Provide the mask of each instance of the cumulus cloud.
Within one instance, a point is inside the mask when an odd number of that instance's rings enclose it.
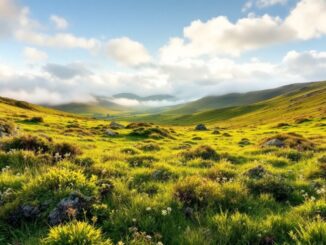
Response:
[[[239,55],[244,52],[265,47],[270,45],[284,43],[299,40],[306,40],[316,38],[326,34],[326,0],[301,0],[285,19],[268,15],[258,16],[250,15],[233,23],[227,17],[223,16],[216,17],[204,22],[200,20],[193,21],[190,25],[184,28],[182,38],[178,37],[171,38],[169,42],[160,49],[160,57],[163,62],[174,62],[180,59],[190,57],[195,57],[207,55]]]
[[[123,37],[121,38],[113,39],[108,42],[107,47],[108,56],[120,63],[126,65],[136,66],[150,62],[151,58],[148,52],[142,44],[138,42],[132,40],[127,37]]]
[[[51,15],[50,18],[51,22],[54,24],[57,29],[62,30],[67,29],[69,25],[68,21],[62,17],[55,15]]]
[[[23,52],[23,54],[25,58],[27,61],[32,63],[37,62],[42,62],[48,59],[48,56],[46,52],[39,50],[35,48],[30,47],[26,47]]]

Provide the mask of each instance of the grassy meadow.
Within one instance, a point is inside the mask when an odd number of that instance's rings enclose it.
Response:
[[[211,111],[189,116],[177,123],[170,123],[176,119],[154,120],[155,124],[150,123],[148,117],[145,123],[134,123],[122,121],[110,128],[110,121],[87,118],[27,104],[2,99],[0,103],[0,128],[4,133],[1,138],[0,163],[0,244],[24,245],[41,244],[130,244],[135,245],[190,244],[326,244],[326,140],[325,89],[321,92],[305,96],[313,91],[303,91],[286,97],[279,97],[252,105],[252,110],[244,107],[224,109],[224,116],[215,111],[216,119]],[[196,123],[204,122],[208,130],[195,130]],[[297,109],[293,109],[288,102],[297,97]]]

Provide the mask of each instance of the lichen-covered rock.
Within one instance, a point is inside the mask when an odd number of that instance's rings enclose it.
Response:
[[[105,135],[108,136],[117,136],[120,134],[116,132],[109,129],[108,128],[105,132]]]
[[[63,199],[57,204],[56,208],[51,211],[48,217],[48,221],[51,226],[57,225],[70,220],[74,218],[76,219],[81,218],[84,212],[84,210],[88,210],[90,207],[90,198],[88,198],[76,193],[77,194],[72,194],[68,197]]]

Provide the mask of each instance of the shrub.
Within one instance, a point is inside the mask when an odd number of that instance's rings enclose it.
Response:
[[[131,123],[126,126],[127,129],[133,129],[141,127],[151,127],[152,125],[153,124],[142,122],[133,122],[135,123]]]
[[[0,137],[13,135],[14,134],[16,133],[16,128],[15,124],[12,123],[12,122],[2,119],[0,119]]]
[[[267,143],[273,140],[278,140],[284,146],[289,148],[296,149],[300,151],[310,150],[314,150],[315,149],[315,145],[312,141],[308,140],[301,135],[296,133],[284,133],[286,134],[281,134],[268,138],[263,141],[262,146],[266,146]]]
[[[219,165],[211,168],[206,172],[205,176],[206,176],[210,179],[222,183],[220,182],[225,182],[231,180],[236,177],[236,171],[232,169],[223,166],[219,166]]]
[[[43,117],[32,117],[31,119],[27,119],[25,120],[26,122],[35,123],[43,123],[44,121]]]
[[[251,192],[255,194],[259,194],[266,193],[272,194],[276,201],[289,201],[291,198],[294,191],[294,188],[285,180],[279,177],[268,175],[263,178],[252,180],[252,179],[247,181],[247,185]]]
[[[112,245],[113,243],[109,240],[104,239],[101,231],[90,225],[84,222],[72,222],[67,224],[54,227],[51,228],[46,238],[42,242],[43,244],[50,245],[107,245]]]
[[[124,148],[120,150],[122,151],[121,152],[125,154],[131,155],[135,155],[139,153],[136,149],[132,148]]]
[[[217,184],[210,180],[196,176],[191,176],[181,180],[175,185],[174,189],[174,193],[177,199],[182,202],[186,206],[193,206],[198,207],[209,206],[213,205],[220,195],[219,190]]]
[[[159,145],[152,143],[148,143],[150,144],[146,144],[138,146],[139,149],[143,151],[159,151],[160,149]]]
[[[157,161],[156,157],[144,155],[142,156],[137,156],[129,157],[127,160],[130,166],[133,167],[147,167],[151,166],[153,162]]]
[[[79,158],[75,159],[75,163],[81,166],[88,167],[92,166],[95,162],[91,157],[86,157],[84,158]]]
[[[91,197],[97,195],[98,192],[96,184],[96,179],[92,178],[88,179],[79,171],[64,169],[56,168],[52,168],[47,172],[43,174],[39,175],[34,179],[24,186],[21,197],[24,201],[28,200],[35,201],[47,201],[55,198],[57,201],[73,192],[80,193],[86,196]]]
[[[17,150],[33,151],[36,153],[43,153],[50,152],[52,147],[49,141],[39,137],[28,135],[25,135],[21,136],[8,139],[2,142],[2,148],[4,151]]]
[[[167,138],[171,137],[169,131],[165,129],[157,127],[150,127],[148,128],[142,127],[138,128],[136,128],[132,130],[133,131],[128,134],[131,136],[133,136],[145,138],[149,138],[158,139]]]
[[[1,169],[7,166],[11,167],[11,168],[23,170],[27,167],[29,168],[34,167],[38,167],[44,165],[53,163],[52,162],[52,158],[50,155],[46,154],[40,154],[36,155],[34,152],[26,151],[12,151],[8,152],[0,152],[0,169]]]
[[[239,146],[242,147],[246,146],[251,144],[250,140],[246,138],[242,138],[238,143]]]
[[[192,150],[188,151],[182,153],[182,155],[186,160],[197,159],[195,158],[200,158],[204,160],[219,160],[219,156],[215,150],[212,147],[203,145],[204,146],[200,146]]]
[[[63,142],[64,143],[59,143],[54,146],[54,152],[55,156],[57,154],[62,158],[74,158],[78,155],[81,154],[81,150],[76,146],[69,143]]]

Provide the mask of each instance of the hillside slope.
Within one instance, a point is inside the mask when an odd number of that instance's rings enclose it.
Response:
[[[311,85],[313,83],[300,83],[296,84],[292,84],[276,88],[250,92],[246,93],[232,93],[224,95],[218,96],[207,96],[195,101],[173,107],[165,113],[170,114],[190,114],[206,110],[214,109],[218,109],[235,106],[247,105],[255,103],[262,101],[291,92],[295,91],[301,88]]]
[[[189,125],[199,123],[215,123],[233,125],[258,124],[270,122],[293,120],[300,117],[326,117],[326,82],[317,82],[315,83],[310,83],[292,92],[253,104],[241,106],[236,106],[219,109],[209,110],[197,113],[181,115],[173,111],[173,114],[163,114],[149,115],[132,119],[166,124],[183,125]]]

